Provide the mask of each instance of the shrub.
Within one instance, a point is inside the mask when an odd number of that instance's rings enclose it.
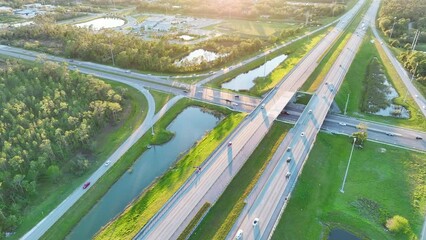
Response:
[[[410,228],[409,223],[407,219],[401,216],[397,215],[396,215],[386,221],[386,226],[391,232],[400,233],[408,233],[410,232]]]

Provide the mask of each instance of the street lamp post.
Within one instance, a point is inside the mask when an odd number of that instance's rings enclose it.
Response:
[[[345,174],[341,189],[340,190],[341,193],[344,193],[344,187],[346,180],[350,164],[354,148],[355,142],[356,142],[356,138],[354,138],[353,141],[351,152],[349,158],[348,163]]]
[[[344,111],[344,115],[346,115],[347,111],[348,101],[349,103],[349,98],[350,94],[348,93],[347,101],[346,102]]]

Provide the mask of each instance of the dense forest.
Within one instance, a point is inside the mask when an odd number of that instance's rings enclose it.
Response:
[[[48,20],[44,19],[37,24],[10,29],[0,33],[0,44],[8,44],[33,50],[41,51],[70,58],[74,58],[106,64],[112,64],[112,57],[115,56],[115,62],[119,67],[162,72],[187,72],[205,70],[218,65],[222,64],[227,61],[258,51],[262,46],[262,42],[257,39],[244,39],[234,36],[223,36],[211,39],[190,47],[185,45],[171,44],[166,40],[152,41],[144,40],[137,36],[110,30],[94,32],[89,29],[76,27],[69,25],[60,25],[54,24],[53,20]],[[211,62],[204,62],[199,65],[180,67],[174,63],[191,52],[191,51],[199,48],[225,54],[223,57]]]
[[[110,85],[98,79],[75,72],[68,71],[66,66],[48,62],[31,67],[18,62],[8,62],[0,66],[0,213],[0,239],[8,232],[13,232],[16,226],[20,224],[20,219],[33,196],[37,195],[37,189],[44,184],[51,184],[55,182],[64,174],[80,175],[86,171],[91,163],[86,157],[91,151],[91,138],[107,125],[113,124],[120,118],[122,110],[122,96],[112,89]]]
[[[218,17],[239,18],[257,19],[262,16],[268,16],[272,18],[286,19],[290,19],[302,21],[306,20],[306,15],[309,14],[310,20],[315,21],[321,18],[335,16],[339,15],[345,11],[345,5],[339,4],[296,5],[284,1],[270,0],[261,0],[257,1],[247,0],[236,0],[232,1],[222,0],[159,0],[157,1],[143,1],[138,5],[137,9],[142,12],[150,11],[175,13],[179,13],[199,15],[206,15]]]
[[[404,1],[394,0],[385,0],[383,3],[379,13],[379,18],[377,22],[379,28],[389,39],[391,45],[398,48],[403,48],[407,50],[401,53],[399,57],[405,68],[412,73],[416,72],[416,80],[426,86],[426,53],[421,51],[412,51],[412,45],[417,29],[420,33],[418,39],[417,44],[426,44],[426,0],[408,0]]]

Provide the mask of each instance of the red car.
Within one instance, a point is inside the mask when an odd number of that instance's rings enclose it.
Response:
[[[83,189],[86,189],[90,184],[90,182],[86,182],[83,186]]]

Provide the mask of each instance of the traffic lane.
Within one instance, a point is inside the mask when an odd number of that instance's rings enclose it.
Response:
[[[389,125],[378,123],[380,122],[373,122],[352,117],[336,114],[328,113],[326,117],[325,121],[329,122],[333,122],[337,124],[346,125],[356,127],[361,124],[365,125],[370,131],[380,132],[384,134],[388,133],[393,134],[397,136],[401,135],[401,136],[409,138],[416,139],[416,137],[420,137],[426,140],[426,132]],[[301,113],[304,109],[304,106],[286,106],[286,107],[279,117],[281,119],[288,122],[295,122],[299,117]]]
[[[403,136],[395,136],[397,135],[392,136],[388,135],[384,132],[367,129],[368,139],[380,142],[394,145],[401,146],[415,150],[426,151],[426,143],[424,139],[416,139],[415,137],[407,136],[401,135]],[[355,132],[360,131],[354,126],[349,125],[343,126],[335,122],[331,122],[326,120],[321,128],[333,134],[342,134],[350,136]]]

